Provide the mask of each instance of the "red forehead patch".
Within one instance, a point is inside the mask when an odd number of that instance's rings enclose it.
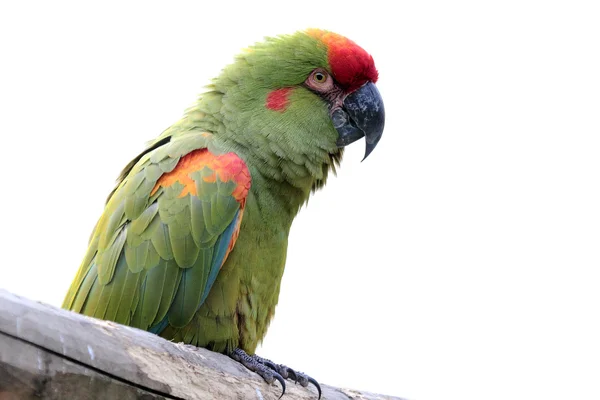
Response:
[[[360,87],[368,81],[375,83],[378,78],[378,73],[375,67],[373,59],[367,52],[355,43],[345,37],[338,34],[317,29],[311,29],[307,31],[309,35],[321,40],[328,47],[328,59],[332,73],[337,82],[348,92],[352,92]]]

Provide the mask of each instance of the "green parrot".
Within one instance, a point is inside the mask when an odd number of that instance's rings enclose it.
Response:
[[[312,192],[322,187],[342,158],[343,147],[363,137],[366,141],[366,159],[381,138],[384,125],[384,106],[375,84],[378,76],[372,57],[354,42],[336,33],[315,29],[269,38],[243,51],[212,83],[183,117],[154,140],[124,168],[93,231],[86,254],[65,298],[63,308],[97,318],[113,321],[152,332],[166,339],[202,347],[229,355],[271,383],[279,381],[285,394],[285,378],[292,378],[306,387],[310,381],[320,390],[318,383],[307,375],[255,355],[255,349],[264,336],[277,304],[292,221]]]

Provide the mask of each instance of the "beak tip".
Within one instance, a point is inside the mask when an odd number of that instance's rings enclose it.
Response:
[[[365,161],[368,156],[370,155],[377,145],[379,141],[379,137],[374,143],[370,143],[367,141],[366,143],[365,154],[361,162]]]

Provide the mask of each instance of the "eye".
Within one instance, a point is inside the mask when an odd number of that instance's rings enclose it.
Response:
[[[325,70],[321,68],[317,68],[311,72],[309,76],[305,79],[305,85],[314,91],[320,93],[325,93],[333,89],[335,85],[333,77]]]
[[[319,83],[323,83],[327,80],[327,76],[322,72],[318,71],[314,73],[313,78],[315,82]]]

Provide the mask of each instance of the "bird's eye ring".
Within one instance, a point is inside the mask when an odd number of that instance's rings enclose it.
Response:
[[[333,78],[327,71],[321,68],[317,68],[311,72],[305,81],[305,83],[309,88],[318,93],[322,93],[326,92],[330,90],[335,86]]]
[[[323,83],[325,82],[327,78],[325,74],[321,72],[316,72],[313,77],[315,82],[319,83]]]
[[[323,71],[322,69],[318,69],[312,72],[312,81],[317,84],[323,84],[327,82],[329,77],[326,71]]]

